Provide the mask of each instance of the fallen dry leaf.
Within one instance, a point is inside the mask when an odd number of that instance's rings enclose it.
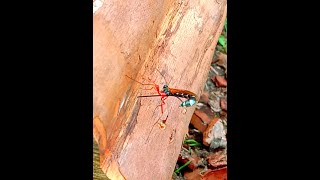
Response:
[[[217,123],[216,122],[220,120],[219,118],[214,118],[210,123],[205,131],[204,130],[203,137],[203,144],[207,146],[209,146],[212,140],[212,130],[213,126]]]
[[[221,99],[220,103],[222,110],[228,111],[227,110],[227,103],[226,99]]]
[[[216,80],[215,81],[216,77],[215,79],[216,75],[213,75],[211,78],[211,79],[214,83]]]
[[[215,82],[217,87],[226,87],[227,86],[227,82],[225,78],[223,77],[225,76],[215,76],[214,81]]]
[[[221,52],[217,54],[217,59],[216,64],[222,67],[226,70],[227,70],[227,55],[223,53],[222,54]]]
[[[187,180],[198,180],[202,178],[201,174],[200,176],[201,172],[201,169],[195,169],[194,171],[190,172],[185,172],[184,174],[184,178]]]
[[[213,167],[215,168],[218,167],[225,166],[227,165],[227,161],[226,152],[225,150],[219,150],[221,151],[214,152],[210,152],[210,153],[207,159],[208,159],[208,163]]]
[[[209,124],[211,122],[212,118],[213,117],[209,117],[209,115],[201,110],[196,110],[195,109],[194,114],[200,118],[205,124]]]
[[[191,120],[191,122],[190,123],[197,129],[202,133],[205,131],[208,125],[203,123],[203,122],[197,115],[193,114]]]
[[[202,180],[227,180],[227,168],[221,168],[223,169],[215,170],[210,170],[206,172],[202,178]]]

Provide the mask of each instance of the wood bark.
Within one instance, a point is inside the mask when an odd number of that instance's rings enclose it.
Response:
[[[169,87],[188,90],[193,92],[200,96],[207,77],[216,44],[221,33],[226,15],[227,4],[225,0],[189,0],[181,1],[171,0],[149,1],[140,0],[132,1],[127,0],[121,1],[110,0],[102,2],[94,11],[93,22],[93,58],[94,72],[93,87],[94,91],[93,98],[93,120],[94,138],[99,143],[100,163],[102,169],[110,179],[171,179],[184,137],[187,132],[189,123],[195,107],[180,108],[181,101],[174,97],[169,97],[165,102],[163,115],[159,106],[161,97],[137,98],[138,95],[157,94],[155,90],[144,90],[145,87],[125,76],[126,75],[144,83],[149,83],[153,81],[161,87],[167,83]],[[165,129],[160,129],[155,123],[159,120],[164,119],[168,116]]]

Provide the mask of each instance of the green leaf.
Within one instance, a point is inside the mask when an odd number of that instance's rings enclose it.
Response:
[[[194,143],[192,144],[188,144],[190,147],[195,146],[201,146],[201,144],[199,143]]]
[[[218,41],[223,47],[224,49],[226,46],[225,37],[221,35],[218,40]]]
[[[193,139],[185,139],[184,142],[185,144],[190,143],[199,143]]]
[[[182,169],[191,163],[191,160],[190,160],[187,162],[179,168],[173,172],[178,173],[179,173],[181,169]]]
[[[188,147],[197,146],[201,146],[201,144],[193,139],[185,139],[184,142],[184,144],[188,144],[190,146]]]

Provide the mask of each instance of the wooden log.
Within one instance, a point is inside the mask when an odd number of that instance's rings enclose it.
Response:
[[[126,77],[126,75],[145,83],[150,83],[149,78],[162,87],[167,82],[170,87],[188,90],[200,95],[207,77],[215,47],[223,26],[226,15],[226,1],[210,0],[197,1],[193,0],[179,1],[172,0],[148,1],[139,0],[133,1],[111,1],[103,1],[101,6],[95,8],[93,19],[93,54],[94,74],[93,87],[94,91],[93,98],[93,118],[94,138],[99,143],[100,163],[102,169],[110,179],[170,179],[174,170],[184,136],[187,132],[188,126],[195,107],[188,107],[186,113],[184,108],[178,107],[181,103],[177,98],[169,97],[165,102],[163,115],[158,106],[160,102],[160,97],[144,98],[137,98],[137,95],[156,94],[156,91],[149,90],[142,90],[143,86]],[[163,119],[168,115],[165,129],[160,129],[155,123],[159,120]],[[163,77],[157,70],[163,73]]]

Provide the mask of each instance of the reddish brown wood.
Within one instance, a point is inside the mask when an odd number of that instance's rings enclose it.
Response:
[[[111,1],[103,1],[102,5],[93,15],[93,51],[94,75],[93,86],[94,90],[93,99],[93,118],[94,138],[98,141],[102,169],[110,179],[170,179],[177,160],[182,142],[195,107],[188,108],[185,114],[183,108],[178,108],[181,102],[172,96],[166,100],[165,111],[163,115],[157,106],[161,102],[159,97],[137,99],[138,95],[156,93],[152,91],[141,90],[141,85],[129,79],[125,75],[147,83],[143,78],[150,78],[162,87],[166,80],[155,70],[159,69],[164,75],[168,83],[169,87],[190,90],[199,96],[205,83],[216,43],[221,32],[226,15],[226,1],[208,0],[198,1],[194,0],[180,1],[169,0],[151,1],[138,0],[134,1]],[[158,119],[163,119],[169,114],[166,127],[163,131],[157,126],[152,127]]]

